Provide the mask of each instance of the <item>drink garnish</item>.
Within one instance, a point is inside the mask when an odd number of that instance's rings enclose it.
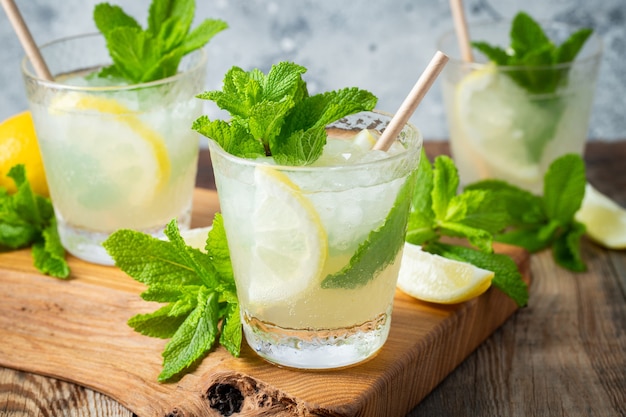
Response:
[[[162,382],[172,380],[193,369],[199,360],[208,354],[217,341],[234,356],[239,356],[242,336],[238,301],[222,218],[218,212],[208,233],[204,251],[188,246],[182,238],[175,220],[170,221],[165,230],[168,242],[137,231],[125,229],[116,231],[102,244],[115,261],[117,266],[134,279],[149,286],[141,295],[144,300],[168,304],[151,313],[134,315],[127,323],[138,332],[147,336],[170,339],[163,352],[163,368],[157,379]]]
[[[65,251],[61,243],[56,226],[56,220],[50,199],[34,193],[26,177],[26,171],[23,164],[17,164],[10,169],[7,176],[14,180],[17,190],[14,194],[9,194],[5,187],[0,187],[0,248],[17,249],[32,246],[32,253],[35,267],[44,274],[64,279],[69,277],[70,270],[65,258]]]
[[[205,19],[192,31],[191,27],[195,11],[195,0],[153,0],[149,8],[148,25],[145,29],[131,16],[124,12],[121,7],[107,3],[98,3],[94,9],[93,16],[96,26],[105,38],[113,64],[104,68],[97,74],[101,77],[109,77],[115,79],[123,79],[132,84],[162,79],[176,74],[179,64],[184,56],[193,51],[201,48],[211,40],[215,35],[228,27],[227,23],[218,19]]]
[[[262,156],[272,156],[277,163],[284,165],[307,165],[317,160],[322,153],[327,137],[325,128],[328,124],[348,115],[362,111],[372,110],[378,99],[370,92],[353,87],[309,96],[307,85],[302,76],[306,71],[305,67],[289,62],[281,62],[272,66],[267,75],[258,69],[246,71],[238,67],[233,67],[225,74],[222,91],[208,91],[199,95],[200,98],[214,101],[218,107],[229,112],[231,116],[230,121],[218,120],[210,120],[206,115],[199,118],[193,123],[193,129],[217,142],[227,152],[243,158],[254,158]]]
[[[527,132],[527,137],[523,142],[528,158],[534,163],[539,163],[548,142],[553,139],[566,104],[562,96],[553,94],[560,88],[567,87],[570,67],[558,65],[572,62],[576,57],[593,31],[587,28],[576,31],[565,41],[559,45],[555,44],[544,31],[541,26],[526,13],[520,12],[514,18],[510,32],[510,45],[507,49],[491,45],[485,41],[472,41],[472,46],[482,52],[494,65],[510,67],[505,71],[492,71],[490,85],[485,88],[498,98],[506,102],[508,96],[518,110],[518,114],[527,114],[529,122],[524,119],[522,130]],[[497,81],[502,77],[509,77],[514,81],[508,89],[506,83]]]
[[[532,93],[542,94],[554,92],[558,87],[567,84],[568,69],[557,71],[548,68],[544,71],[535,71],[532,67],[550,67],[560,64],[572,62],[594,30],[587,28],[581,29],[575,32],[564,42],[558,46],[549,38],[540,25],[528,13],[520,12],[513,19],[510,34],[510,47],[505,50],[498,46],[493,46],[485,41],[473,41],[471,45],[480,51],[499,66],[526,67],[518,70],[505,72],[522,87]]]
[[[544,193],[541,197],[500,180],[485,180],[468,185],[461,193],[456,192],[460,180],[453,162],[448,156],[437,156],[432,165],[423,153],[418,170],[418,178],[407,229],[406,241],[421,246],[423,250],[455,260],[468,262],[478,267],[495,272],[492,284],[508,295],[520,306],[526,305],[528,298],[528,290],[517,267],[510,257],[493,252],[493,242],[500,242],[522,247],[532,253],[551,247],[555,261],[564,268],[574,271],[585,270],[585,265],[580,253],[580,239],[586,228],[573,217],[580,207],[585,191],[585,168],[581,157],[573,154],[564,155],[552,163],[544,178]],[[441,242],[444,236],[465,239],[469,245],[459,245]]]

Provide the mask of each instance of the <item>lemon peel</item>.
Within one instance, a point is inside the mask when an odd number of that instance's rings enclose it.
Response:
[[[117,121],[131,130],[139,138],[147,144],[153,156],[157,168],[154,174],[156,177],[154,189],[152,195],[156,194],[166,186],[171,174],[171,162],[164,139],[155,131],[138,118],[136,112],[134,112],[115,99],[77,93],[69,93],[62,96],[51,104],[50,111],[53,114],[58,114],[72,112],[78,110],[91,110],[116,116]]]
[[[254,175],[256,189],[255,196],[255,208],[252,214],[254,229],[252,233],[255,240],[251,250],[250,264],[254,266],[254,276],[247,289],[250,301],[256,303],[267,303],[281,302],[305,291],[309,288],[320,283],[328,254],[328,240],[326,231],[314,206],[301,192],[298,186],[291,181],[288,176],[269,166],[257,166]]]
[[[468,263],[453,260],[423,251],[420,246],[406,242],[404,248],[397,286],[401,290],[407,294],[419,300],[443,304],[451,304],[460,303],[476,297],[485,292],[490,287],[495,272],[485,270]]]
[[[588,183],[586,183],[585,194],[580,210],[576,213],[575,218],[586,226],[588,236],[593,240],[607,248],[612,249],[626,249],[626,209],[622,207]]]

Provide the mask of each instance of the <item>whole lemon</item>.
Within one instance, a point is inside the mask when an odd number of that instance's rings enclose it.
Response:
[[[0,187],[6,188],[9,193],[14,193],[16,189],[14,182],[7,174],[12,167],[18,164],[24,164],[26,170],[27,178],[30,183],[32,190],[37,194],[48,197],[49,193],[39,147],[31,114],[29,111],[25,111],[9,118],[0,123]]]

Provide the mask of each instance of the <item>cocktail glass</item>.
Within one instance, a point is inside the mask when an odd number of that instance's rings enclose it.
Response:
[[[496,66],[475,50],[474,62],[463,62],[455,32],[451,31],[440,37],[438,48],[451,57],[442,74],[443,97],[448,123],[451,152],[458,169],[462,185],[489,178],[501,179],[537,194],[543,193],[543,175],[553,160],[567,153],[583,154],[587,138],[594,93],[602,52],[602,42],[598,35],[591,34],[575,61],[554,66],[526,67]],[[469,33],[472,41],[483,41],[506,49],[510,43],[511,21],[470,25]],[[516,83],[513,78],[552,79],[559,77],[562,81],[554,92],[541,94],[529,92]],[[556,22],[539,22],[550,39],[559,45],[579,28]]]
[[[405,234],[407,217],[423,138],[414,126],[406,124],[398,137],[402,152],[384,158],[352,164],[337,162],[349,156],[340,139],[332,144],[339,153],[327,159],[336,166],[324,166],[325,155],[313,166],[279,166],[266,159],[243,159],[227,153],[215,142],[208,141],[237,289],[245,337],[251,348],[268,361],[284,366],[305,369],[323,369],[343,367],[364,361],[376,353],[384,343],[389,333],[393,301]],[[385,129],[391,116],[375,112],[362,112],[342,119],[328,127],[329,136],[352,136],[364,128]]]
[[[48,81],[37,77],[28,59],[24,59],[22,67],[30,109],[32,113],[62,244],[72,254],[86,261],[103,264],[114,264],[100,244],[117,229],[128,228],[159,235],[169,220],[177,218],[180,229],[189,228],[198,153],[198,134],[189,127],[202,111],[202,103],[194,97],[203,87],[206,69],[206,54],[201,50],[185,56],[179,67],[179,74],[165,79],[136,85],[113,85],[109,82],[88,76],[94,71],[111,63],[104,39],[100,34],[89,34],[59,40],[43,46],[40,51],[56,81]]]

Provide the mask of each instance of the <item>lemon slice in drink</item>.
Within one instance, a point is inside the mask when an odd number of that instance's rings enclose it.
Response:
[[[455,95],[455,107],[453,111],[453,122],[458,130],[457,136],[463,144],[458,147],[462,152],[470,152],[472,163],[478,164],[477,168],[483,177],[496,177],[511,181],[521,186],[533,184],[541,180],[541,173],[538,164],[529,160],[528,152],[524,137],[527,124],[531,124],[542,118],[538,111],[528,99],[527,93],[508,76],[498,71],[494,64],[489,64],[478,70],[473,71],[463,78],[456,88]]]
[[[137,113],[129,109],[116,100],[112,99],[76,93],[69,93],[63,95],[51,104],[49,113],[61,116],[71,113],[73,134],[81,135],[81,141],[73,141],[73,151],[78,159],[81,154],[92,155],[97,152],[97,161],[101,161],[100,165],[93,169],[106,172],[101,176],[111,181],[131,204],[142,205],[150,202],[155,194],[162,190],[169,180],[171,171],[171,163],[164,139],[154,130],[138,117]],[[98,145],[102,143],[106,143],[106,148]]]
[[[606,196],[601,193],[590,184],[586,184],[585,195],[580,209],[576,214],[575,218],[586,226],[588,236],[599,244],[611,249],[626,249],[626,209],[622,207]]]
[[[256,277],[251,282],[248,290],[250,302],[269,304],[286,301],[314,286],[320,284],[327,255],[327,234],[313,205],[301,192],[299,188],[284,174],[268,166],[257,166],[254,176],[256,189],[254,210],[252,216],[254,244],[251,249],[251,261]]]
[[[422,251],[420,247],[409,243],[405,243],[402,261],[397,285],[400,290],[417,299],[430,302],[445,304],[451,304],[463,302],[476,297],[485,292],[491,285],[495,273],[476,267],[471,264],[457,261]]]
[[[212,226],[193,228],[185,230],[181,230],[180,233],[181,236],[187,245],[205,252],[205,248],[207,239]]]

